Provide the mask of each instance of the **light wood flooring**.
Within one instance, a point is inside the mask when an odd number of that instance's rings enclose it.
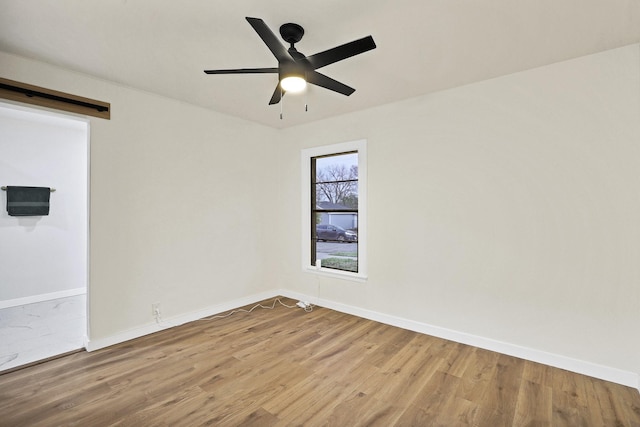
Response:
[[[390,326],[318,307],[311,312],[276,305],[275,309],[233,314],[229,318],[198,321],[91,353],[82,352],[34,366],[0,375],[0,426],[252,426],[467,426],[640,426],[640,394],[635,389]]]

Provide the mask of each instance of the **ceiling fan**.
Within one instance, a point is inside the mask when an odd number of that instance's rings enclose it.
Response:
[[[279,103],[282,97],[287,91],[292,92],[303,91],[307,82],[349,96],[356,90],[315,70],[320,68],[376,48],[373,38],[368,36],[313,55],[307,56],[301,53],[294,47],[295,43],[299,42],[304,34],[304,29],[300,25],[292,23],[283,24],[279,30],[282,37],[290,46],[287,50],[262,19],[247,17],[245,18],[262,39],[278,61],[278,67],[266,68],[251,68],[212,70],[203,70],[207,74],[244,74],[277,73],[279,77],[279,82],[269,102],[270,105]]]

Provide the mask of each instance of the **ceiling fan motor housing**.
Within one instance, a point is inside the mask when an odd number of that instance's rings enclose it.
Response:
[[[282,37],[287,43],[294,44],[300,41],[304,34],[304,30],[302,26],[294,23],[285,23],[280,27],[279,31]]]

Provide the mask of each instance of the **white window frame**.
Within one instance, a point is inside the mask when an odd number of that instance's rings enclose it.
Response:
[[[301,241],[302,265],[303,271],[327,276],[356,281],[367,281],[367,141],[363,139],[354,141],[310,148],[301,150],[301,193],[302,204],[301,208],[302,224],[302,237]],[[311,158],[316,157],[357,151],[358,155],[358,273],[320,267],[311,265],[311,165]]]

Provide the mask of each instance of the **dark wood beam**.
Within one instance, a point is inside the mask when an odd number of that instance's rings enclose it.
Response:
[[[110,103],[83,97],[50,89],[32,85],[4,78],[0,78],[0,98],[6,99],[38,106],[49,108],[106,119],[110,120]]]

